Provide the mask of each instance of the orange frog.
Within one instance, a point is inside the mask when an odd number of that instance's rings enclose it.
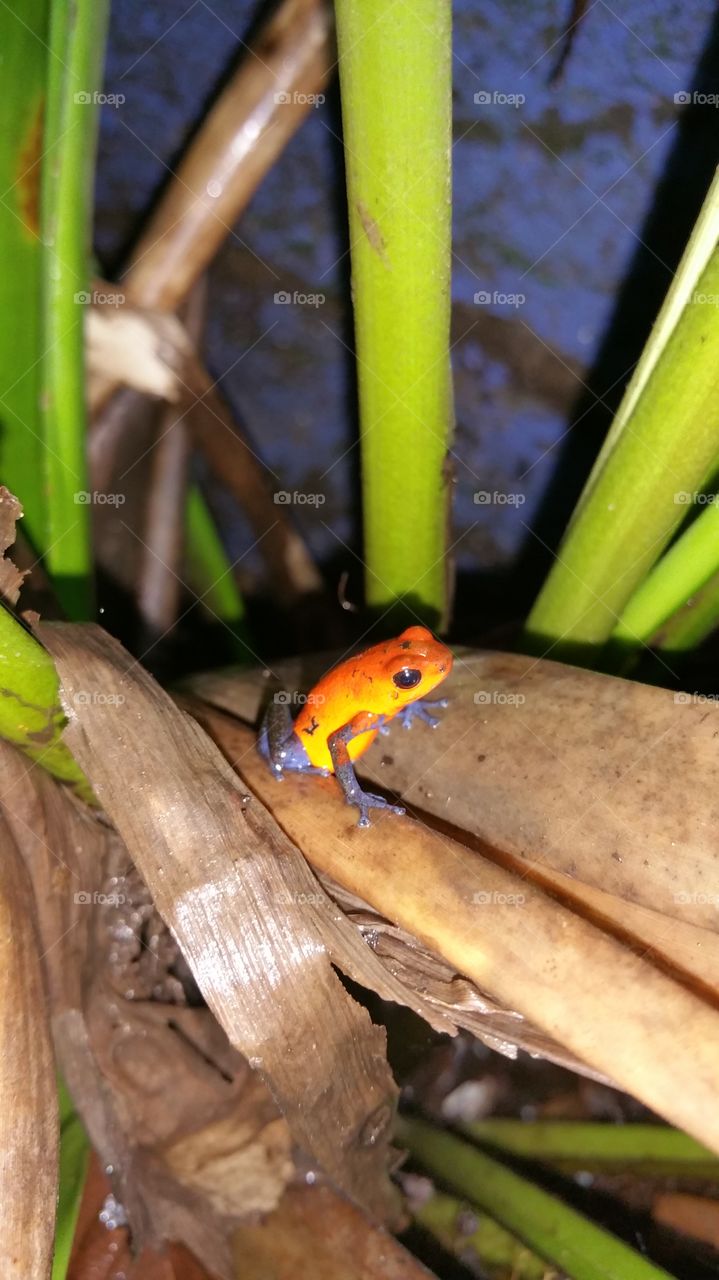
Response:
[[[429,713],[428,706],[447,706],[446,698],[429,704],[423,699],[451,673],[453,654],[421,625],[406,629],[399,637],[376,645],[330,669],[314,686],[293,723],[287,699],[270,703],[259,737],[258,748],[279,781],[286,770],[336,775],[347,801],[360,809],[359,827],[369,826],[369,808],[385,808],[402,815],[404,809],[360,788],[352,764],[396,716],[407,729],[416,716],[435,728],[440,722]]]

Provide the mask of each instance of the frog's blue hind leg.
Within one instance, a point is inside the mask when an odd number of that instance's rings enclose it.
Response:
[[[328,770],[316,767],[311,764],[301,741],[294,732],[292,716],[289,705],[285,702],[274,701],[269,704],[262,723],[257,743],[258,751],[267,762],[272,773],[281,782],[284,771],[293,771],[328,776]]]
[[[415,718],[421,720],[428,724],[432,728],[439,727],[440,721],[436,716],[431,714],[430,708],[444,709],[449,705],[449,701],[446,697],[433,701],[421,699],[409,704],[396,714],[395,718],[401,723],[403,728],[410,729]]]

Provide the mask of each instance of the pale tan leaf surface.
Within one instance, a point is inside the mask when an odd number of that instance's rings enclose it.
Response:
[[[9,747],[0,745],[4,809],[22,850],[33,885],[50,999],[50,1016],[58,1064],[102,1164],[112,1169],[113,1191],[127,1212],[138,1248],[181,1240],[217,1274],[231,1280],[233,1271],[228,1242],[232,1229],[249,1214],[273,1209],[295,1171],[288,1127],[258,1076],[231,1046],[209,1009],[187,1007],[181,955],[114,830]]]
[[[378,994],[407,1006],[436,1029],[452,1033],[464,1027],[496,1051],[515,1059],[518,1047],[606,1083],[607,1075],[587,1065],[516,1011],[505,1008],[446,963],[405,929],[398,929],[355,894],[320,871],[319,878],[330,898],[340,906],[344,917],[356,924],[372,950],[348,936],[345,928],[336,933],[331,915],[317,912],[318,923],[331,954],[342,971]],[[250,752],[254,755],[254,739],[242,726],[198,700],[184,695],[180,701],[199,720],[233,765]],[[304,905],[313,912],[312,897]]]
[[[89,767],[100,801],[124,841],[162,917],[175,936],[205,998],[231,1040],[268,1083],[297,1141],[341,1188],[380,1219],[395,1211],[397,1199],[386,1175],[396,1090],[386,1062],[384,1034],[347,995],[334,973],[320,931],[304,906],[308,894],[323,892],[299,852],[259,804],[246,802],[236,777],[207,736],[118,645],[97,628],[57,625],[40,627],[40,636],[57,662],[68,717],[67,742],[77,759]]]
[[[26,869],[11,830],[0,811],[0,1100],[0,1204],[2,1208],[2,1230],[0,1234],[0,1274],[4,1280],[46,1280],[51,1272],[58,1176],[58,1113],[54,1065],[33,900]]]
[[[526,853],[525,816],[531,818],[533,835],[547,847],[557,826],[553,846],[570,848],[565,826],[572,816],[578,835],[572,851],[574,875],[599,878],[602,867],[602,825],[584,828],[577,798],[585,791],[584,770],[598,787],[596,757],[602,743],[608,760],[615,735],[625,772],[614,781],[625,786],[624,807],[630,811],[626,734],[632,721],[632,741],[642,742],[642,789],[632,827],[647,882],[657,867],[659,902],[675,881],[666,856],[652,856],[642,825],[667,840],[657,816],[646,812],[650,792],[656,805],[676,798],[676,789],[661,793],[669,762],[660,760],[658,781],[649,769],[660,728],[667,737],[667,701],[671,695],[568,670],[561,713],[551,726],[555,747],[564,724],[565,754],[573,760],[573,804],[567,784],[551,781],[559,766],[525,731],[522,751],[511,724],[517,705],[494,703],[491,710],[503,710],[515,756],[505,748],[498,721],[471,700],[472,690],[498,680],[502,664],[531,666],[527,659],[496,657],[476,660],[480,675],[466,662],[446,689],[453,702],[441,731],[396,731],[369,754],[367,772],[379,780],[411,778],[403,790],[411,796],[421,790],[425,808],[452,815],[454,836],[408,819],[378,814],[369,830],[358,830],[353,810],[343,804],[335,780],[290,776],[279,786],[253,748],[253,732],[236,723],[226,751],[243,778],[317,870],[327,874],[409,932],[508,1008],[517,1010],[597,1071],[610,1077],[655,1110],[718,1150],[719,1121],[712,1119],[718,1078],[719,1013],[696,994],[653,964],[628,928],[622,942],[550,897],[533,881],[489,860],[498,852],[472,838],[467,846],[458,829],[457,812],[476,824],[477,754],[501,754],[502,766],[494,765],[495,784],[513,813],[501,816],[496,796],[490,803],[490,823]],[[700,716],[689,718],[683,758],[685,788],[681,824],[689,839],[676,849],[686,883],[712,863],[710,840],[699,824],[709,804],[701,788],[711,780],[713,767]],[[542,664],[528,708],[550,718],[565,672],[553,664]],[[606,857],[603,891],[629,891],[625,864]],[[596,743],[586,727],[590,705],[604,729]],[[262,678],[257,676],[246,703],[259,704]],[[474,740],[479,710],[484,723],[482,743]],[[531,787],[537,786],[548,807],[543,815]],[[580,693],[585,675],[589,682],[589,704]],[[548,690],[537,688],[546,673]],[[675,922],[664,921],[669,935]],[[696,800],[699,822],[691,811]]]
[[[5,486],[0,485],[0,599],[14,606],[17,602],[25,573],[20,571],[5,553],[16,542],[16,525],[23,513],[21,504]]]

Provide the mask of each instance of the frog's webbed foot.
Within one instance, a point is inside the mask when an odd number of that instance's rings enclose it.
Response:
[[[355,786],[345,789],[346,802],[357,806],[360,814],[357,825],[364,828],[371,825],[368,813],[370,808],[385,809],[397,815],[404,815],[406,811],[404,807],[392,803],[384,798],[373,793],[363,791],[355,777]]]
[[[446,697],[432,701],[421,699],[409,704],[397,713],[397,718],[405,729],[410,729],[415,718],[421,720],[434,729],[438,727],[441,722],[436,716],[432,715],[430,709],[444,709],[449,705],[449,701]]]

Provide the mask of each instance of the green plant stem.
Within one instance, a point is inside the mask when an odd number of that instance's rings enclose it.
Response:
[[[60,1155],[59,1188],[52,1276],[52,1280],[64,1280],[67,1273],[86,1176],[89,1157],[89,1143],[84,1130],[62,1081],[58,1081],[58,1090],[60,1114]]]
[[[636,646],[637,642],[648,642],[670,617],[684,607],[688,599],[694,596],[719,569],[719,506],[711,501],[654,567],[629,600],[612,634],[611,642],[627,647]]]
[[[399,1139],[428,1170],[471,1202],[487,1212],[535,1251],[575,1280],[670,1280],[667,1272],[653,1265],[615,1237],[531,1182],[470,1145],[421,1121],[401,1119],[399,1125]]]
[[[37,553],[45,546],[45,498],[38,479],[42,471],[42,426],[40,410],[40,309],[41,247],[39,217],[39,181],[47,49],[48,0],[11,0],[0,8],[0,47],[2,51],[2,80],[0,89],[3,125],[0,131],[0,258],[3,265],[0,278],[0,481],[21,497],[25,513],[25,532]]]
[[[513,1235],[485,1214],[479,1219],[473,1216],[466,1203],[436,1191],[426,1202],[412,1211],[414,1220],[429,1232],[449,1251],[462,1260],[470,1252],[476,1255],[485,1271],[498,1269],[502,1275],[511,1275],[512,1280],[547,1280],[547,1270],[545,1262],[519,1242]]]
[[[92,565],[89,504],[77,500],[89,487],[85,446],[86,432],[83,322],[88,298],[94,167],[98,118],[97,93],[100,87],[108,14],[108,0],[51,0],[47,103],[43,144],[45,153],[42,175],[43,292],[44,330],[43,339],[44,473],[48,518],[46,560],[58,594],[70,618],[90,617]]]
[[[609,637],[627,603],[677,529],[686,509],[675,500],[679,492],[697,492],[719,458],[719,313],[707,299],[719,297],[719,249],[715,248],[652,368],[623,427],[580,503],[549,575],[527,622],[527,640],[533,650],[554,643],[554,655],[581,660],[583,648],[601,646]]]
[[[687,1176],[716,1177],[719,1172],[719,1158],[683,1132],[665,1126],[645,1124],[616,1124],[581,1122],[526,1122],[510,1119],[490,1119],[461,1125],[463,1132],[473,1140],[491,1145],[511,1154],[570,1169],[583,1169],[609,1165],[661,1172],[683,1173]]]
[[[434,619],[444,617],[447,608],[446,539],[448,489],[443,470],[451,432],[451,398],[449,376],[451,88],[451,7],[443,0],[335,0],[348,198],[359,395],[367,601],[382,608],[403,601]]]
[[[652,638],[652,645],[663,653],[682,653],[699,645],[719,624],[719,572],[717,572],[697,591],[684,604],[659,630]]]
[[[0,605],[0,736],[18,746],[24,753],[58,779],[73,785],[81,797],[91,803],[95,803],[89,783],[60,737],[65,721],[59,698],[59,681],[52,659],[37,641],[5,607]]]
[[[215,618],[224,623],[232,639],[232,655],[238,662],[256,661],[246,643],[248,636],[244,603],[233,574],[233,570],[204,497],[198,487],[193,485],[188,491],[186,505],[187,557],[189,579],[204,605]]]

